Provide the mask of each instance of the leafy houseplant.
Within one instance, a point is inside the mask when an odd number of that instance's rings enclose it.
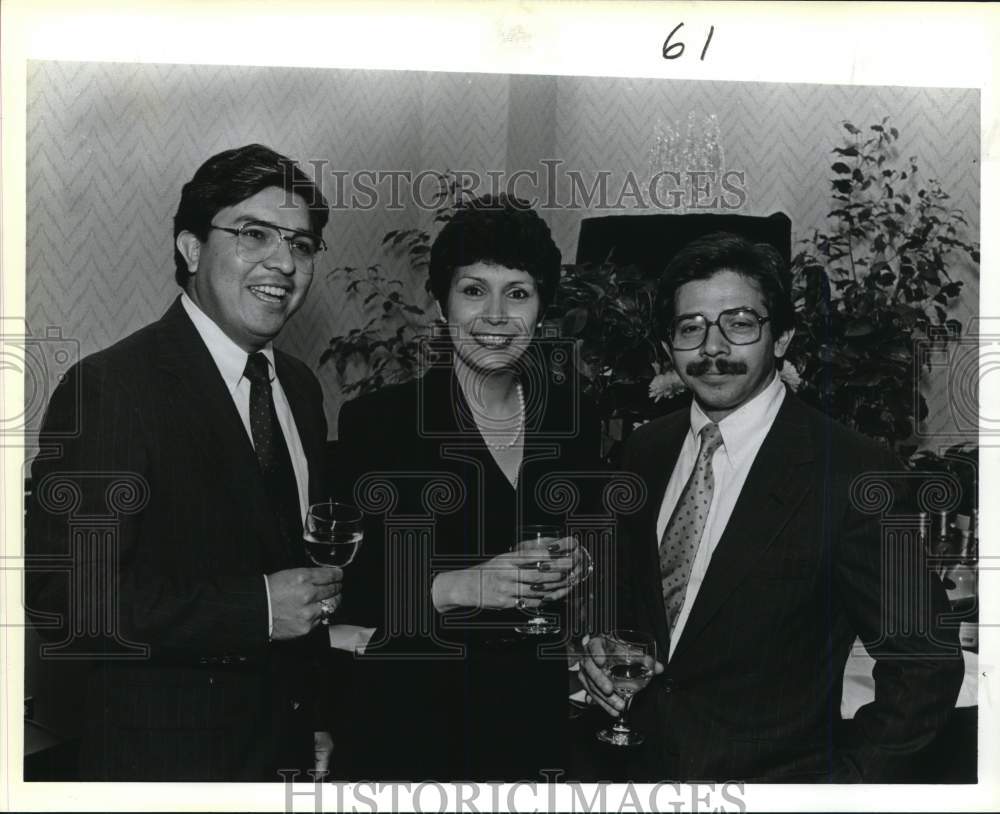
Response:
[[[961,334],[961,323],[948,317],[946,309],[960,295],[963,283],[951,273],[958,262],[979,263],[979,245],[967,240],[968,223],[963,212],[948,205],[949,196],[933,178],[923,182],[915,156],[902,163],[897,156],[898,131],[884,120],[865,131],[844,121],[846,135],[831,167],[834,205],[825,228],[816,230],[792,261],[793,290],[797,311],[797,332],[787,357],[801,381],[800,394],[843,422],[898,449],[904,456],[915,449],[902,447],[927,412],[926,399],[919,393],[920,370],[914,365],[914,342],[921,339],[944,343]]]
[[[671,399],[683,389],[652,329],[657,280],[642,275],[637,266],[622,266],[606,262],[602,264],[571,264],[563,267],[555,299],[546,315],[546,321],[559,327],[562,336],[576,340],[577,364],[587,389],[596,402],[611,444],[608,454],[613,458],[615,443],[624,439],[632,425],[667,411],[672,404]],[[662,398],[668,399],[664,404],[656,403]]]
[[[359,300],[362,311],[368,318],[363,326],[332,337],[320,358],[320,366],[332,361],[344,396],[362,395],[394,383],[402,383],[418,376],[426,363],[423,340],[428,335],[433,311],[427,276],[430,251],[430,234],[422,229],[410,228],[389,231],[382,239],[382,249],[404,259],[407,265],[407,276],[389,276],[378,262],[363,270],[352,266],[339,266],[330,273],[330,282],[343,282],[345,296]],[[451,173],[439,175],[439,187],[435,199],[434,223],[450,220],[457,183]],[[361,375],[348,382],[349,373],[359,370]],[[421,290],[424,296],[413,296]]]
[[[333,280],[344,279],[347,297],[361,298],[361,307],[368,318],[363,326],[332,337],[320,357],[320,366],[332,361],[345,396],[366,394],[387,385],[405,381],[416,376],[423,362],[419,339],[426,331],[428,304],[419,305],[407,298],[407,285],[404,279],[388,276],[378,263],[363,270],[348,266],[339,267],[330,274]],[[348,382],[349,369],[353,364],[361,368],[361,375]]]

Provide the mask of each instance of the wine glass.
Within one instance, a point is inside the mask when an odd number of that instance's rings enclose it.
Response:
[[[597,739],[615,746],[629,746],[641,744],[645,737],[628,725],[627,717],[634,695],[647,686],[653,676],[656,657],[656,644],[654,638],[646,633],[629,629],[615,629],[603,637],[605,660],[602,670],[612,681],[616,693],[625,700],[625,708],[613,724],[597,733]]]
[[[534,611],[521,608],[525,612],[533,615],[524,624],[515,626],[515,632],[527,635],[544,635],[558,634],[562,629],[555,614],[543,614],[540,607]],[[546,540],[554,542],[564,536],[563,531],[559,526],[553,525],[538,524],[523,526],[518,533],[519,542],[511,547],[512,552],[518,550],[526,544],[539,544]],[[593,570],[593,564],[589,553],[585,547],[579,545],[579,549],[585,561],[585,572],[573,582],[573,587],[580,584],[589,577]],[[546,561],[541,560],[528,566],[542,570],[540,566]],[[569,551],[550,551],[555,558]]]
[[[309,505],[303,529],[306,554],[315,565],[323,567],[347,567],[353,560],[364,537],[363,513],[354,505],[328,500]],[[330,599],[321,601],[323,624],[328,625],[335,608]]]

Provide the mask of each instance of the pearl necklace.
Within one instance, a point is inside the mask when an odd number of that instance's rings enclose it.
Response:
[[[516,386],[516,390],[518,398],[518,423],[517,430],[509,442],[492,442],[486,437],[488,433],[483,433],[484,442],[488,448],[498,451],[507,450],[513,447],[521,437],[525,426],[525,416],[526,408],[522,385],[519,381]]]

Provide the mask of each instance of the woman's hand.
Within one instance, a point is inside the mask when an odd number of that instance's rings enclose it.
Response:
[[[497,556],[472,568],[442,573],[435,578],[432,588],[435,607],[440,611],[463,607],[470,607],[499,610],[517,608],[533,610],[544,601],[557,601],[563,598],[586,573],[586,564],[576,539],[569,537],[561,539],[551,538],[523,543],[514,550]]]

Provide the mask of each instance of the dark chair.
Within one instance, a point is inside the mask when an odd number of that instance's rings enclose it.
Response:
[[[791,222],[787,215],[778,212],[765,217],[732,214],[699,213],[695,214],[663,214],[619,215],[584,219],[581,223],[576,263],[600,263],[610,258],[617,265],[637,265],[644,276],[657,277],[677,251],[693,239],[718,231],[728,231],[758,242],[768,243],[777,249],[787,264],[791,256]]]

